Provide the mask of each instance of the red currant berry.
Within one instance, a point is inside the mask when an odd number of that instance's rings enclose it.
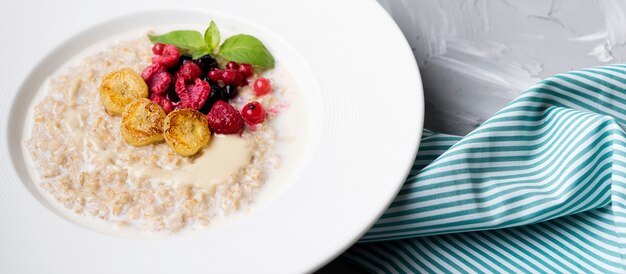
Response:
[[[258,96],[262,96],[267,94],[270,93],[270,92],[272,88],[271,83],[268,79],[264,78],[259,78],[254,82],[253,87],[254,93]]]
[[[215,68],[211,70],[210,70],[208,74],[208,78],[212,81],[216,82],[220,80],[222,80],[222,76],[223,72],[222,70]]]
[[[152,48],[152,50],[153,54],[157,55],[161,55],[163,52],[163,51],[165,44],[161,43],[155,43]]]
[[[242,110],[242,116],[245,122],[250,125],[254,125],[262,123],[265,119],[267,115],[267,114],[262,104],[258,102],[252,102],[245,105]]]
[[[240,64],[238,70],[242,75],[245,78],[250,77],[253,73],[253,69],[251,65],[249,64]]]
[[[227,69],[232,69],[237,70],[239,66],[236,62],[231,61],[229,62],[225,65],[226,70]]]
[[[226,69],[222,74],[222,81],[226,84],[233,84],[238,86],[242,83],[243,79],[241,75],[237,70],[231,69]]]

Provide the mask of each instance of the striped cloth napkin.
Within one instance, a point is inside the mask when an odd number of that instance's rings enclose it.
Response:
[[[415,163],[401,191],[381,218],[360,241],[342,256],[348,260],[376,273],[427,273],[434,272],[505,273],[626,273],[626,110],[626,65],[610,65],[571,72],[548,78],[530,89],[467,136],[459,137],[425,131]]]

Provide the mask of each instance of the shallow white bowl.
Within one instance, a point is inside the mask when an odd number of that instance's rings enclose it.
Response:
[[[352,0],[280,1],[210,1],[188,0],[157,4],[153,1],[44,1],[28,2],[12,0],[0,6],[0,35],[4,38],[0,51],[0,89],[4,95],[0,107],[0,273],[284,273],[312,271],[335,257],[357,240],[381,214],[398,191],[413,161],[419,142],[423,120],[423,102],[421,81],[411,50],[394,22],[375,1]],[[162,239],[136,239],[101,233],[76,224],[56,213],[39,193],[26,168],[29,163],[22,155],[21,141],[27,110],[43,81],[71,58],[73,53],[129,30],[176,24],[207,24],[212,18],[218,22],[221,28],[260,36],[283,66],[290,70],[307,100],[309,116],[309,143],[299,169],[287,181],[283,190],[269,202],[237,222],[198,233]]]

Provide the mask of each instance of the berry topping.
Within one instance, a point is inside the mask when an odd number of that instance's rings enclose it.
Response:
[[[193,58],[191,54],[185,53],[186,54],[182,54],[179,59],[179,64],[181,65],[188,62],[193,60]]]
[[[171,101],[164,97],[160,95],[156,94],[152,94],[150,98],[150,100],[156,104],[160,105],[162,107],[166,114],[174,110],[175,108],[174,104]]]
[[[203,106],[209,95],[211,90],[210,84],[196,77],[194,84],[190,85],[186,85],[184,78],[180,77],[176,81],[175,87],[178,95],[181,100],[181,104],[182,108],[191,108],[195,110],[199,109]]]
[[[173,74],[178,71],[183,64],[193,60],[191,55],[187,53],[183,54],[179,57],[179,60],[175,66],[169,68],[169,71]]]
[[[234,69],[226,69],[222,74],[222,81],[226,84],[233,84],[239,86],[243,81],[243,79],[241,75],[238,70]]]
[[[240,64],[238,70],[242,75],[244,78],[248,78],[248,77],[252,76],[253,72],[253,69],[251,65],[249,64]]]
[[[232,99],[237,96],[238,92],[237,86],[233,85],[225,85],[223,89],[222,95],[221,97],[226,101]]]
[[[267,114],[262,104],[258,102],[252,102],[245,105],[242,110],[242,116],[246,123],[250,125],[254,125],[262,123],[265,119],[267,115]]]
[[[152,64],[148,66],[142,71],[141,76],[145,81],[148,81],[152,76],[158,72],[163,71],[165,68],[162,66],[158,64]]]
[[[226,70],[227,69],[230,69],[237,70],[239,66],[236,62],[231,61],[229,62],[225,65]]]
[[[187,81],[193,80],[202,76],[202,72],[199,66],[192,62],[185,62],[176,73],[176,79],[181,78]]]
[[[199,111],[205,114],[208,114],[211,109],[216,101],[220,100],[224,100],[222,96],[224,88],[223,88],[217,84],[210,84],[211,90],[210,94],[205,103]]]
[[[141,75],[148,87],[151,94],[165,95],[172,81],[172,77],[164,67],[158,64],[152,64],[145,68]]]
[[[163,51],[165,44],[161,43],[155,43],[152,48],[152,51],[154,55],[161,55]]]
[[[175,88],[172,88],[172,87],[168,89],[167,96],[166,98],[173,102],[174,103],[180,102],[180,99],[177,93],[176,92]]]
[[[205,74],[206,74],[211,70],[215,68],[218,68],[218,64],[216,59],[215,58],[208,54],[203,56],[202,56],[195,60],[194,62],[202,69],[204,75]]]
[[[267,94],[270,93],[270,92],[272,88],[271,83],[268,79],[264,78],[259,78],[254,82],[253,87],[254,93],[258,96],[262,96]]]
[[[208,73],[208,78],[212,81],[216,82],[222,79],[222,77],[223,71],[217,68],[213,68],[215,69],[211,69]]]
[[[159,64],[167,68],[171,68],[177,64],[179,59],[179,51],[177,47],[169,44],[164,44],[164,45],[160,53],[156,53],[152,58],[152,64]],[[156,46],[156,43],[154,48],[153,46],[153,53]]]
[[[211,131],[218,134],[236,134],[241,133],[244,127],[244,121],[242,117],[238,111],[232,106],[224,101],[217,100],[210,111],[207,116],[208,120],[209,127]]]

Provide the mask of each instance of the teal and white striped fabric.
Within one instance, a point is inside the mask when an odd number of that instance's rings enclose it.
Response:
[[[499,273],[626,273],[626,110],[626,65],[611,65],[567,73],[548,78],[530,89],[464,138],[425,131],[416,161],[400,193],[382,217],[358,243],[344,254],[345,258],[375,273],[419,273],[442,272]]]

